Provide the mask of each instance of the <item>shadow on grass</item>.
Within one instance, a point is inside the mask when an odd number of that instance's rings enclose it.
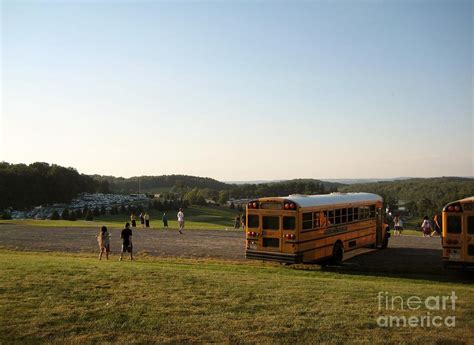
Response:
[[[325,266],[320,269],[324,271],[333,272],[344,274],[384,277],[391,277],[413,279],[425,280],[437,282],[447,282],[473,284],[474,280],[474,271],[448,269],[444,269],[442,265],[441,254],[441,250],[437,249],[415,248],[389,248],[385,250],[380,250],[362,254],[343,262],[342,266]]]

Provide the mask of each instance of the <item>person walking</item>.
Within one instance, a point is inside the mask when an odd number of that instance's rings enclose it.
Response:
[[[438,216],[436,213],[433,218],[433,223],[434,231],[432,231],[431,236],[435,236],[436,235],[441,236],[441,227],[439,223]]]
[[[124,252],[128,252],[130,254],[130,258],[131,262],[133,259],[133,255],[132,250],[133,252],[132,237],[132,231],[130,228],[130,224],[126,223],[124,228],[121,233],[122,245],[121,253],[119,261],[122,261],[123,255]]]
[[[241,216],[241,222],[242,230],[246,231],[245,230],[246,222],[246,218],[244,213],[242,213]]]
[[[183,210],[184,209],[180,208],[178,214],[177,213],[178,225],[178,229],[180,234],[183,234],[184,226],[184,215]]]
[[[423,236],[425,237],[429,237],[431,236],[432,228],[431,222],[429,220],[428,216],[425,216],[423,220],[423,222],[421,226],[423,232]]]
[[[145,227],[145,219],[144,214],[142,211],[139,216],[140,217],[140,221],[142,228]]]
[[[109,257],[110,247],[110,235],[108,231],[106,226],[102,226],[102,227],[97,236],[96,236],[98,243],[100,252],[99,255],[99,260],[101,260],[104,253],[107,261]]]
[[[404,226],[403,220],[400,216],[398,220],[399,231],[399,235],[401,235],[403,231],[403,224]]]
[[[235,230],[239,229],[240,227],[240,217],[238,214],[235,218],[234,229]]]
[[[162,219],[164,230],[167,229],[168,229],[168,219],[166,215],[166,213],[163,213]]]
[[[146,228],[149,228],[150,226],[150,217],[148,213],[149,212],[145,212],[144,216],[145,224]]]
[[[135,213],[131,213],[131,214],[130,218],[132,227],[136,227],[136,217]]]
[[[399,215],[397,215],[393,218],[394,226],[394,236],[396,236],[400,235],[400,228],[399,223],[400,219]]]

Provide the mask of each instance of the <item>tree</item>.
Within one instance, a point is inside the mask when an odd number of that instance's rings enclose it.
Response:
[[[81,219],[83,217],[83,213],[82,213],[81,209],[77,209],[77,211],[76,209],[74,213],[76,218],[77,219]]]
[[[57,210],[54,210],[54,211],[51,216],[51,220],[59,220],[61,218]]]
[[[89,210],[88,210],[85,216],[85,220],[88,221],[92,221],[94,219],[93,212]]]
[[[229,192],[227,191],[220,191],[218,196],[218,200],[219,204],[224,204],[228,201],[230,197],[229,196]]]
[[[62,167],[54,164],[50,165],[47,163],[37,162],[29,165],[19,164],[0,163],[0,209],[11,206],[16,209],[26,208],[36,205],[40,205],[56,203],[68,203],[81,192],[97,192],[99,187],[99,182],[94,179],[90,176],[79,174],[75,169]]]
[[[111,212],[110,210],[111,215],[116,215],[118,214],[118,210],[117,205],[116,207],[115,205],[111,207]]]
[[[68,220],[72,221],[76,221],[77,220],[75,212],[71,212],[70,211]]]
[[[92,212],[93,216],[96,217],[100,216],[101,213],[99,208],[97,207],[96,206]]]
[[[190,203],[190,204],[199,205],[205,205],[206,203],[205,199],[202,193],[199,189],[195,188],[185,194],[184,199],[186,201]]]
[[[105,215],[107,211],[106,212],[106,207],[103,205],[102,205],[100,210],[100,214],[103,215]]]
[[[61,219],[65,220],[69,220],[69,211],[66,207],[62,212],[61,215]]]
[[[7,211],[4,211],[1,218],[4,220],[11,220],[12,218],[11,214]]]

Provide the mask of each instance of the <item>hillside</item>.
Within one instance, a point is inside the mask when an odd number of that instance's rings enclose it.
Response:
[[[109,185],[110,190],[116,193],[135,193],[139,191],[149,193],[168,192],[173,188],[177,188],[194,189],[192,188],[217,190],[228,189],[229,185],[211,178],[205,177],[200,177],[185,175],[172,175],[150,176],[144,176],[127,178],[110,176],[91,175],[93,178],[100,181],[107,181]]]
[[[413,178],[405,180],[389,181],[349,185],[340,187],[338,191],[345,192],[372,192],[383,196],[386,202],[390,205],[396,204],[399,200],[405,202],[407,208],[421,215],[439,213],[444,205],[451,201],[474,195],[474,178],[448,177],[440,177],[438,178]]]
[[[244,183],[234,184],[221,182],[211,178],[183,175],[144,176],[127,178],[109,176],[91,175],[95,180],[102,181],[107,181],[111,191],[117,193],[137,193],[140,187],[141,192],[151,193],[188,191],[194,189],[205,189],[217,192],[220,191],[228,191],[231,197],[242,198],[264,196],[286,195],[294,193],[303,193],[310,194],[327,192],[336,190],[344,185],[340,183],[329,182],[312,179],[299,179],[261,183]]]

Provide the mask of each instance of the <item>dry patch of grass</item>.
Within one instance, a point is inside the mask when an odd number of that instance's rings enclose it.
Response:
[[[135,262],[101,262],[83,255],[28,253],[0,250],[0,343],[17,342],[119,342],[123,343],[146,342],[222,342],[333,343],[342,342],[401,343],[472,343],[474,339],[474,290],[473,286],[457,283],[444,283],[420,280],[340,274],[313,270],[300,270],[272,265],[234,263],[209,260],[141,259]],[[458,297],[455,314],[456,328],[382,328],[377,325],[376,317],[386,312],[378,310],[377,295],[379,291],[386,291],[392,295],[411,296],[448,295],[454,290]],[[423,315],[424,311],[413,311],[414,315]]]

